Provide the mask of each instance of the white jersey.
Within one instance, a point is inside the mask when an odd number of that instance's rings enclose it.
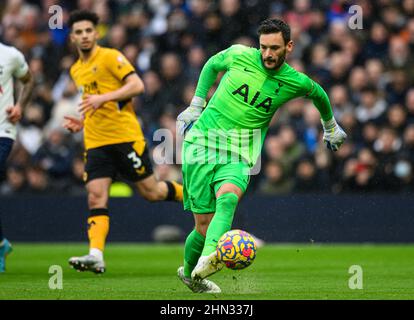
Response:
[[[7,46],[1,43],[0,44],[0,137],[6,137],[15,140],[16,136],[16,126],[8,120],[6,109],[9,107],[14,105],[14,93],[13,78],[20,78],[26,75],[29,69],[29,68],[22,53],[14,47]]]

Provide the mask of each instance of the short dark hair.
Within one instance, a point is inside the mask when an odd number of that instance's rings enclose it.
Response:
[[[93,12],[85,10],[76,10],[72,12],[71,12],[68,23],[70,29],[72,29],[74,23],[81,21],[85,21],[84,20],[92,22],[95,27],[99,22],[99,18],[97,14]]]
[[[277,33],[281,32],[285,43],[286,45],[291,39],[291,33],[290,28],[288,24],[282,20],[278,19],[266,19],[261,22],[257,31],[258,35],[266,34]]]

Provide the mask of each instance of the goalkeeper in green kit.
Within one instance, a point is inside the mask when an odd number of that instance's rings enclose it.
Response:
[[[231,229],[233,218],[238,202],[247,188],[250,176],[249,172],[258,159],[269,124],[275,112],[285,103],[294,98],[303,97],[311,99],[320,113],[324,132],[323,139],[330,150],[337,151],[347,136],[335,120],[327,94],[319,85],[304,74],[295,70],[285,62],[286,54],[292,51],[293,43],[290,37],[290,27],[284,22],[277,19],[267,19],[261,23],[258,30],[260,49],[252,48],[241,45],[234,45],[211,57],[204,66],[200,75],[195,94],[189,107],[177,117],[177,125],[180,133],[185,136],[183,144],[182,164],[184,195],[184,209],[192,211],[195,219],[195,228],[188,236],[185,243],[184,258],[184,265],[178,269],[178,275],[182,282],[194,292],[219,293],[221,289],[213,282],[205,278],[222,269],[223,265],[217,258],[216,252],[217,241],[223,234]],[[220,71],[225,72],[216,91],[207,105],[205,100]]]

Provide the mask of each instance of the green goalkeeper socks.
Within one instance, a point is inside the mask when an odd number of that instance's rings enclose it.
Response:
[[[205,241],[205,238],[198,232],[194,229],[188,236],[185,243],[184,256],[184,273],[185,277],[190,278],[192,271],[196,265],[203,249]]]
[[[198,232],[194,229],[188,236],[185,243],[184,256],[184,275],[189,278],[191,277],[191,273],[195,267],[201,255],[206,256],[215,251],[218,240],[223,234],[231,229],[233,218],[238,202],[238,196],[233,193],[226,193],[219,197],[216,202],[216,212],[208,228],[206,238],[205,238]]]
[[[212,220],[209,226],[206,234],[206,238],[204,248],[201,255],[206,257],[216,250],[217,243],[220,238],[223,234],[231,229],[232,224],[234,215],[238,202],[238,196],[233,193],[226,193],[217,198],[216,204],[216,211]]]

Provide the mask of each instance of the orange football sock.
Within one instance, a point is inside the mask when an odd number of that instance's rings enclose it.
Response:
[[[183,200],[183,186],[180,184],[174,181],[171,181],[172,185],[173,184],[175,191],[175,201],[180,202],[184,201]]]
[[[106,240],[109,230],[109,215],[96,215],[88,218],[88,228],[89,248],[96,248],[102,251],[104,250]]]
[[[174,181],[164,181],[167,186],[167,194],[165,200],[168,201],[173,201],[182,202],[183,200],[183,186],[180,184]]]

